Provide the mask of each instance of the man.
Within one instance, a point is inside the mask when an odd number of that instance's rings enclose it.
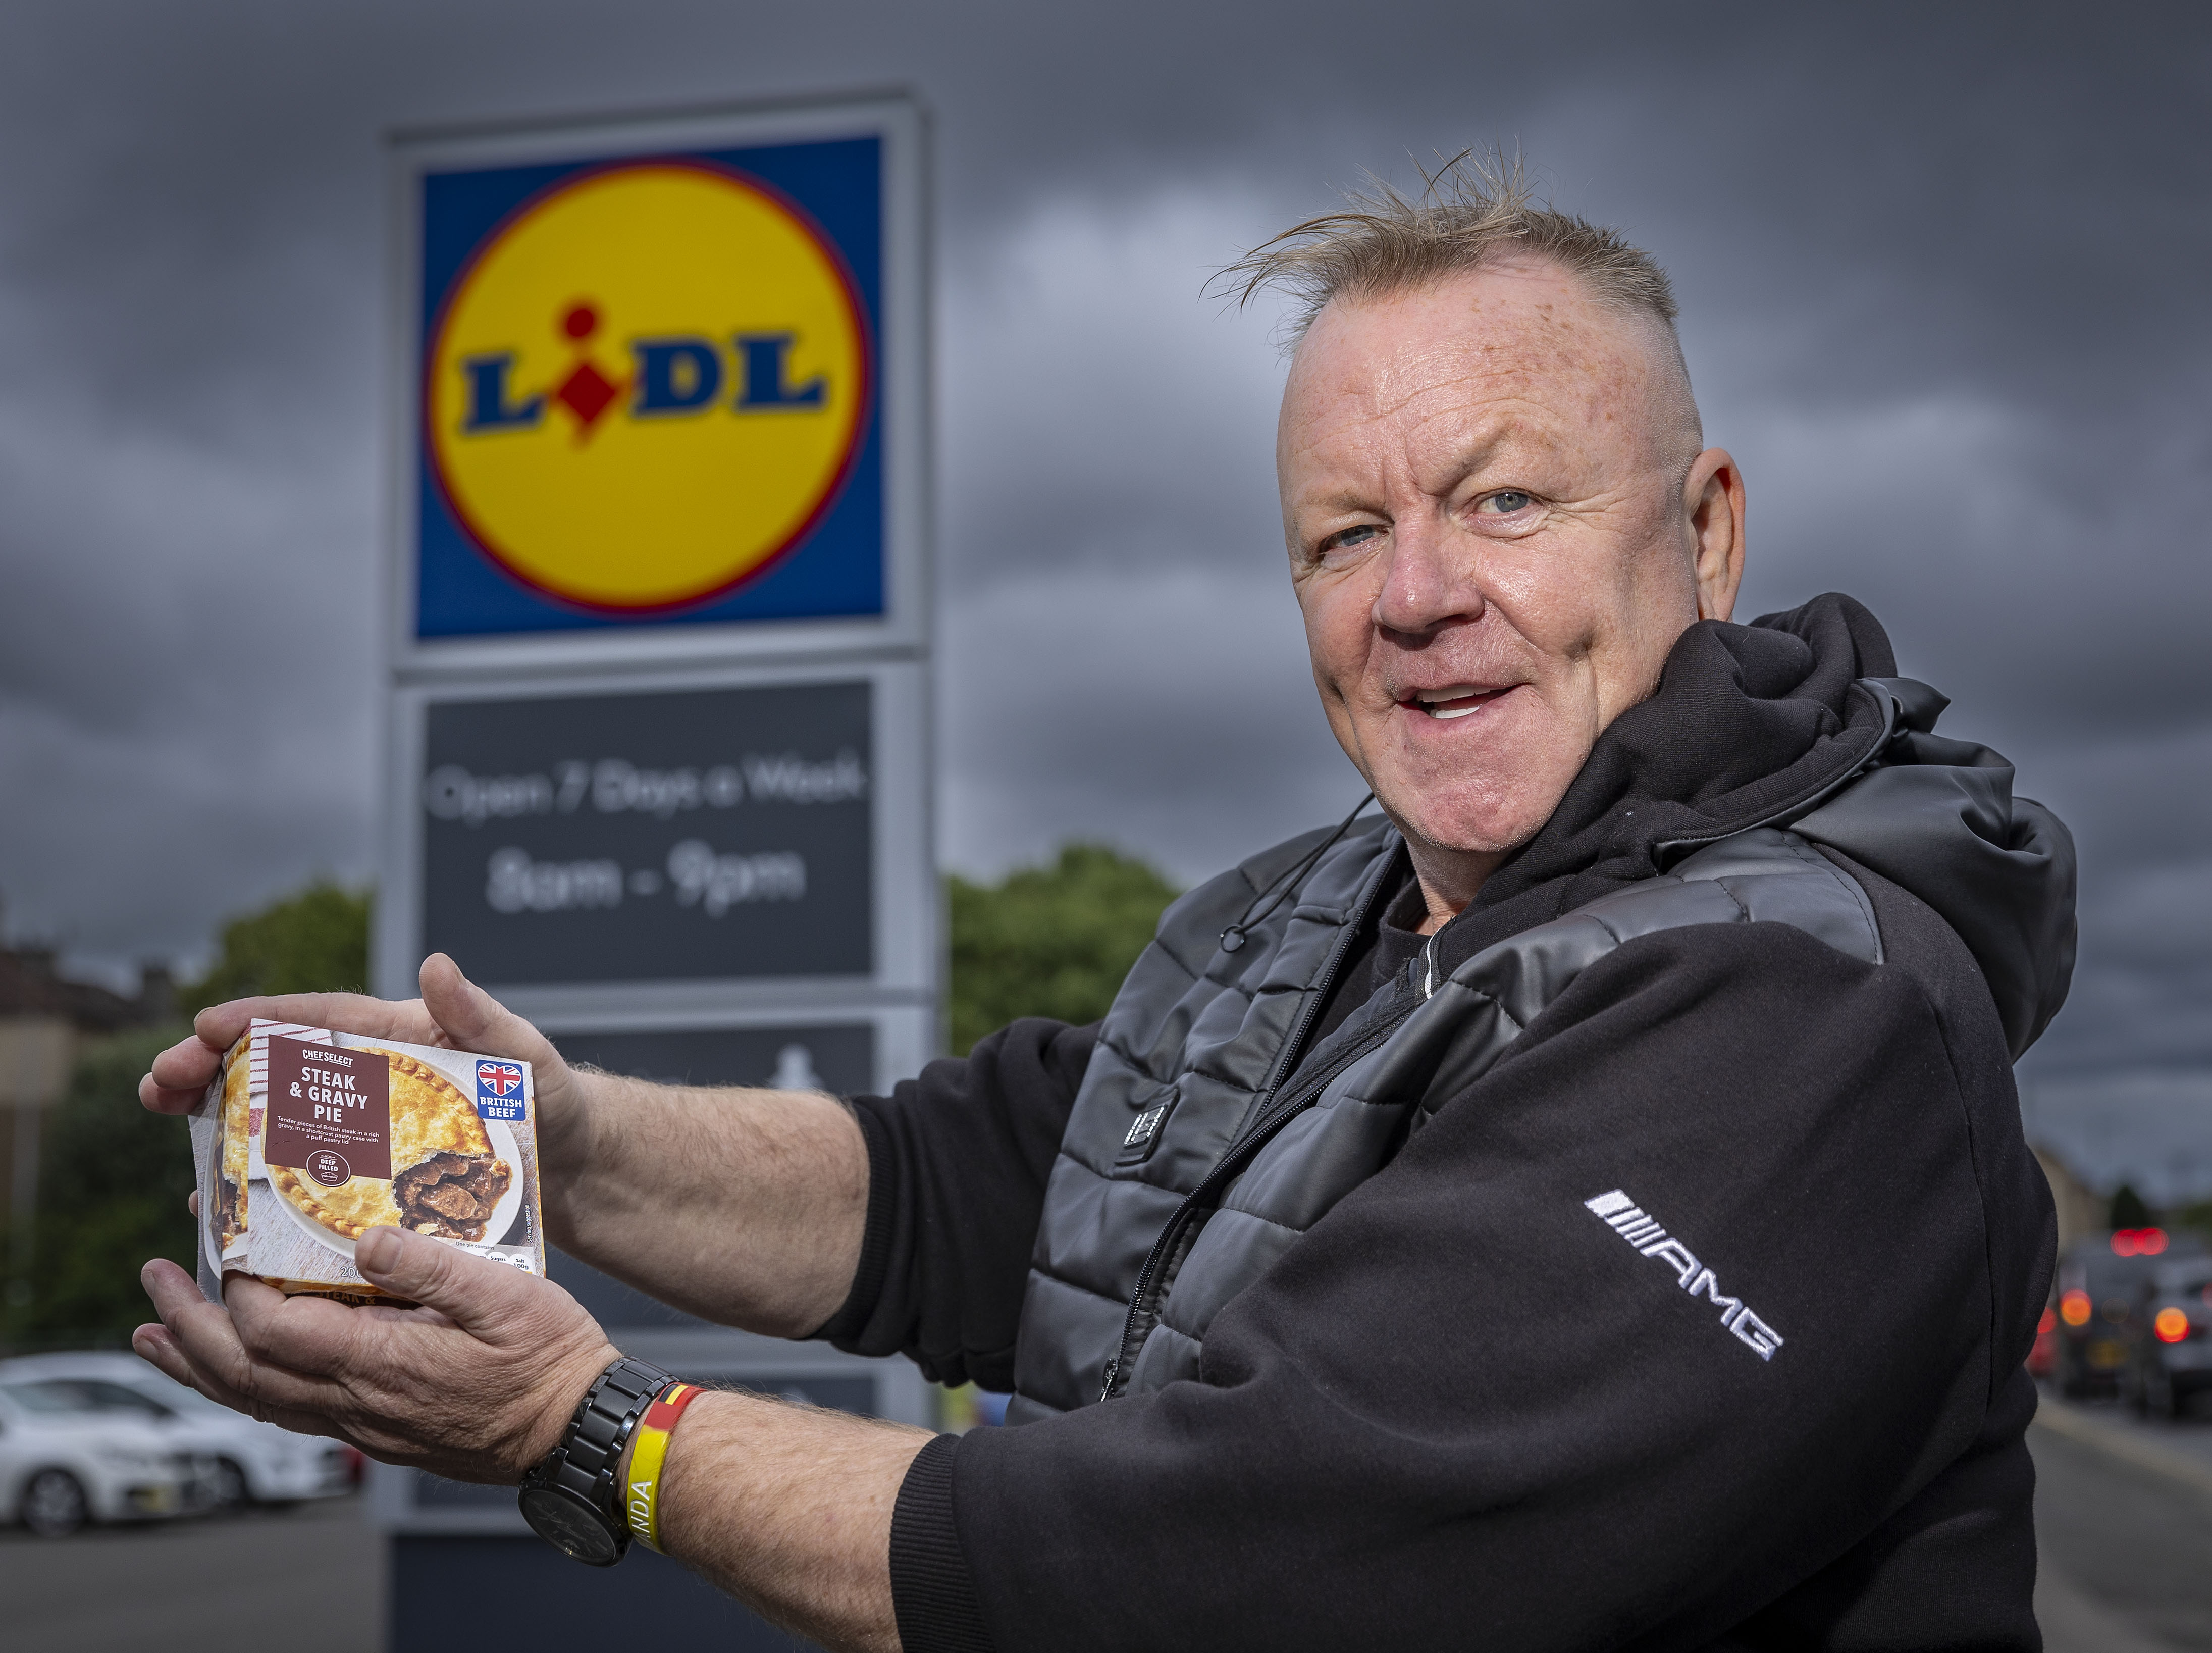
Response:
[[[659,1087],[568,1068],[546,1041],[434,957],[413,1005],[319,995],[222,1006],[154,1066],[148,1104],[182,1110],[252,1014],[524,1057],[538,1065],[547,1226],[563,1249],[684,1310],[755,1330],[915,1356],[933,1376],[1015,1390],[1008,1428],[950,1438],[738,1395],[708,1395],[671,1434],[658,1494],[665,1547],[736,1595],[832,1648],[2035,1648],[2025,1357],[2051,1267],[2051,1202],[2021,1138],[2009,1067],[2061,1002],[2072,956],[2071,845],[1990,752],[1931,733],[1942,696],[1901,678],[1873,617],[1842,597],[1737,627],[1745,490],[1730,455],[1703,446],[1663,275],[1646,255],[1503,184],[1456,172],[1420,204],[1389,197],[1297,230],[1243,267],[1308,301],[1283,404],[1278,458],[1291,568],[1324,710],[1381,812],[1267,851],[1177,902],[1101,1027],[1020,1022],[882,1098]],[[162,1322],[137,1334],[147,1358],[228,1403],[454,1477],[511,1483],[548,1459],[617,1350],[562,1291],[415,1236],[380,1231],[358,1247],[363,1273],[426,1309],[355,1311],[234,1280],[221,1308],[167,1263],[146,1270]]]

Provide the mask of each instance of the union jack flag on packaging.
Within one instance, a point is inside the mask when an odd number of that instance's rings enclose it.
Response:
[[[525,1066],[518,1061],[478,1058],[476,1062],[476,1103],[478,1115],[486,1120],[519,1121],[525,1117],[526,1106],[525,1097],[526,1077]]]

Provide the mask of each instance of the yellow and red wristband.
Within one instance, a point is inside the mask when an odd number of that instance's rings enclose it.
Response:
[[[659,1486],[671,1434],[686,1407],[705,1391],[699,1387],[679,1382],[665,1388],[648,1407],[633,1433],[623,1506],[631,1535],[658,1553],[662,1550],[659,1530]]]

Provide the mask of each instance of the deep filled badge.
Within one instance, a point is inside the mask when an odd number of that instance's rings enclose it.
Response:
[[[834,503],[862,441],[872,391],[866,315],[840,252],[800,207],[761,180],[710,161],[686,159],[617,164],[572,174],[516,208],[471,255],[428,330],[423,412],[433,480],[450,514],[477,550],[521,584],[567,606],[610,616],[666,613],[714,601],[758,579],[799,544]]]

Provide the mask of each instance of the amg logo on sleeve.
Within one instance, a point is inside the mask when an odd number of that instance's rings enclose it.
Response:
[[[1662,1260],[1677,1272],[1679,1286],[1693,1297],[1702,1292],[1721,1310],[1721,1324],[1765,1361],[1785,1340],[1737,1297],[1722,1295],[1715,1275],[1678,1239],[1674,1238],[1624,1192],[1617,1188],[1585,1200],[1584,1206],[1607,1224],[1644,1256]]]

